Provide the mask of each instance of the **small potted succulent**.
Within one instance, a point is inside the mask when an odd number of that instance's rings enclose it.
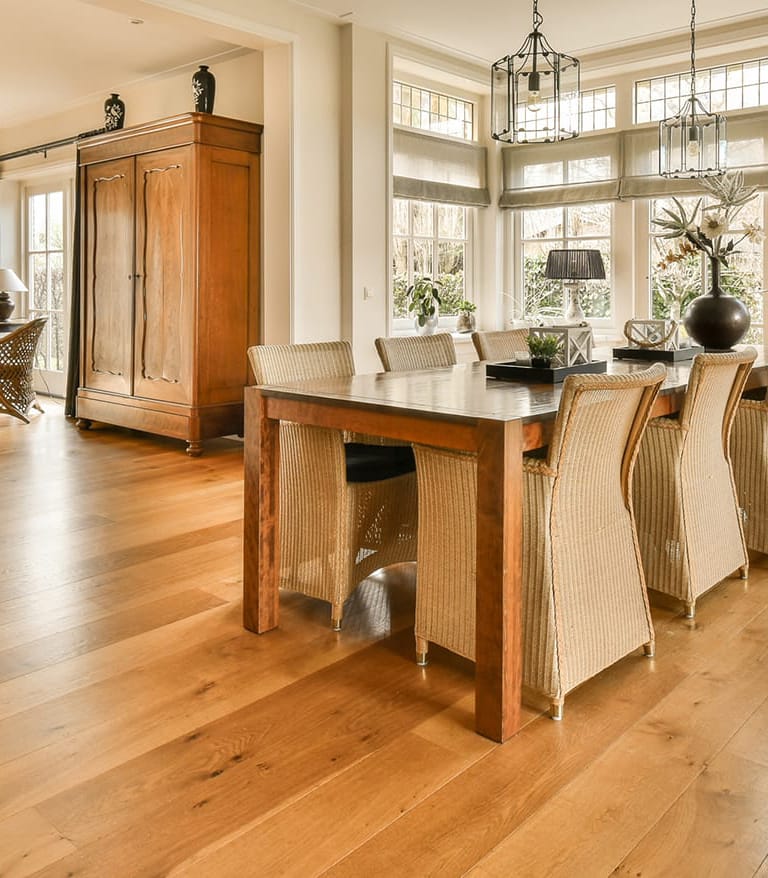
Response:
[[[406,291],[408,302],[408,311],[415,314],[415,325],[418,333],[424,335],[432,334],[438,326],[440,300],[440,281],[433,281],[430,277],[424,276],[415,279],[413,284],[408,287]]]
[[[462,333],[467,333],[472,332],[476,329],[475,316],[476,306],[473,302],[463,299],[458,304],[458,313],[456,327],[457,332]]]
[[[530,333],[527,337],[527,343],[531,358],[531,366],[537,368],[550,368],[553,359],[557,357],[560,352],[560,341],[555,335],[541,335],[534,333]]]

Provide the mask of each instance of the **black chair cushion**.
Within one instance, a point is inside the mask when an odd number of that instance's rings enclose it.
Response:
[[[392,478],[415,471],[415,461],[411,446],[382,446],[357,443],[345,443],[346,477],[348,483],[357,483],[383,480]]]

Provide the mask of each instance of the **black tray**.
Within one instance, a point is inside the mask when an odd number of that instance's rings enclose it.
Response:
[[[681,348],[674,350],[664,350],[652,348],[626,347],[614,348],[612,353],[615,359],[630,359],[660,362],[678,362],[692,359],[696,355],[705,352],[703,347],[694,345],[689,347]]]
[[[486,364],[486,376],[509,381],[527,381],[537,383],[561,383],[567,375],[585,373],[604,373],[607,369],[607,361],[593,361],[591,362],[569,366],[545,368],[535,367],[514,362],[490,362]]]

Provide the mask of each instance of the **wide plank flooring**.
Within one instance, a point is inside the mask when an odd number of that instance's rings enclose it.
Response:
[[[729,578],[699,602],[694,624],[673,607],[654,606],[658,657],[630,656],[568,696],[562,724],[527,708],[522,732],[502,746],[474,734],[472,665],[435,647],[428,669],[415,666],[412,634],[415,575],[411,564],[391,569],[364,582],[347,605],[343,632],[331,631],[328,606],[292,593],[281,595],[281,628],[259,638],[241,626],[242,548],[242,444],[228,438],[207,443],[201,459],[187,459],[182,443],[109,427],[79,433],[55,401],[43,401],[46,412],[25,425],[0,415],[0,483],[4,502],[0,562],[0,878],[155,878],[432,876],[486,878],[537,876],[768,876],[768,557],[754,555],[749,582]]]

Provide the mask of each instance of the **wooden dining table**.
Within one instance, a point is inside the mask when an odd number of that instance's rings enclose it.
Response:
[[[279,426],[281,420],[386,437],[475,454],[477,458],[477,516],[475,726],[478,733],[501,743],[519,731],[521,720],[522,656],[521,618],[523,453],[548,444],[563,386],[512,382],[485,377],[485,363],[469,363],[444,368],[411,372],[369,374],[245,388],[245,463],[243,611],[245,628],[261,634],[279,626]],[[667,375],[652,414],[658,416],[679,411],[692,363],[668,364]],[[747,387],[766,386],[768,380],[765,352],[760,351]],[[608,362],[608,373],[626,373],[647,368],[648,362],[624,361]]]

